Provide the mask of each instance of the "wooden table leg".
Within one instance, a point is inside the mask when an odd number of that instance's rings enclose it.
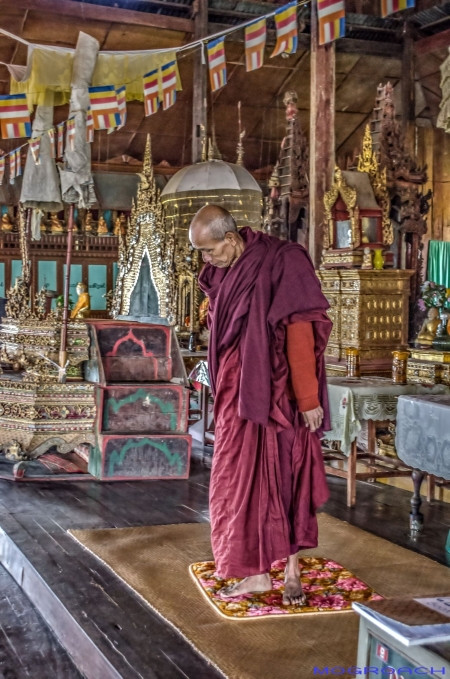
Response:
[[[208,427],[208,410],[209,400],[208,387],[202,383],[201,388],[201,415],[202,427],[201,431],[202,439],[202,445],[205,446],[206,444],[206,438],[205,434]]]
[[[423,528],[423,515],[419,512],[422,500],[421,499],[420,492],[421,486],[425,473],[420,470],[414,469],[412,472],[412,478],[414,486],[414,492],[410,502],[412,510],[410,514],[410,530],[412,535],[414,535]]]
[[[430,502],[435,499],[435,478],[432,474],[427,474],[427,502]]]
[[[369,454],[375,454],[376,450],[376,422],[373,420],[368,420],[368,445],[367,449]]]
[[[347,466],[347,507],[353,507],[356,503],[356,477],[357,455],[357,444],[355,439],[352,443],[351,447],[351,451],[348,459]]]

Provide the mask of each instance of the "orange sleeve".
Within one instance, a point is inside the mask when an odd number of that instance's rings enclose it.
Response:
[[[318,394],[318,381],[316,373],[315,341],[312,324],[311,322],[300,321],[287,326],[287,357],[290,370],[290,374],[292,386],[298,404],[299,412],[305,412],[315,409],[320,406]]]

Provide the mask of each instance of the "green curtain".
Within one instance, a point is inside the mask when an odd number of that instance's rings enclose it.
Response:
[[[450,242],[435,241],[432,239],[429,243],[428,252],[427,275],[427,279],[441,285],[443,285],[447,288],[450,288]]]

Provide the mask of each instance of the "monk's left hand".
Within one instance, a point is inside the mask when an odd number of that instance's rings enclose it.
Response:
[[[323,415],[324,415],[322,407],[320,406],[312,410],[308,411],[302,413],[306,426],[309,427],[310,431],[313,432],[320,428],[323,420]]]

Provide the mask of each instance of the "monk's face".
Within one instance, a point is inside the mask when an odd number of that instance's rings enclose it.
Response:
[[[193,247],[201,252],[203,261],[219,268],[228,268],[236,259],[238,243],[237,234],[232,232],[226,232],[224,240],[216,240],[212,238],[208,228],[199,228],[191,229],[190,234],[190,239]]]

